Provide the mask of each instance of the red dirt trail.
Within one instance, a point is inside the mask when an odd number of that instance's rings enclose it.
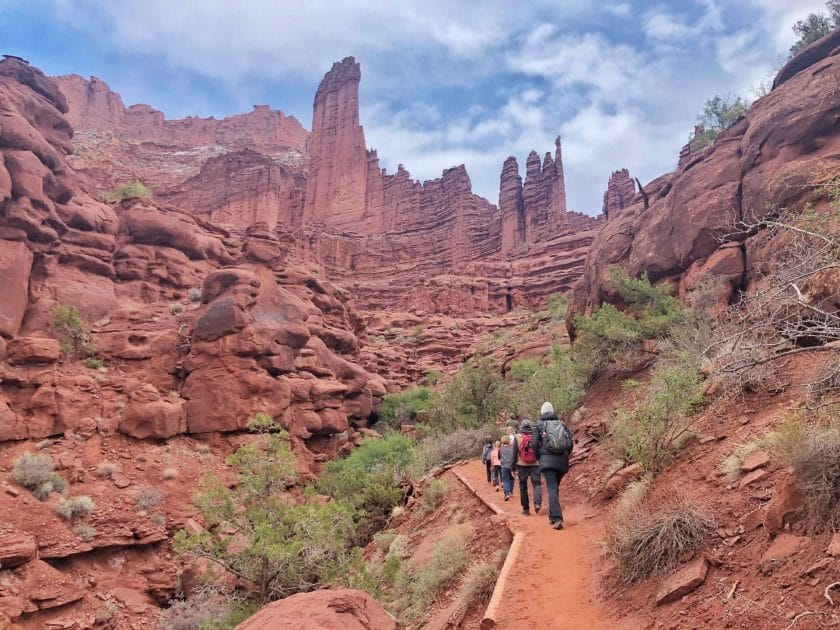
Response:
[[[638,620],[625,615],[618,617],[599,599],[601,575],[607,570],[602,555],[603,526],[590,506],[564,500],[564,483],[560,489],[565,528],[559,531],[551,529],[547,517],[547,503],[539,515],[521,516],[517,481],[514,494],[507,503],[487,482],[483,463],[472,461],[457,467],[458,471],[476,490],[482,498],[502,509],[513,532],[522,531],[525,536],[518,555],[505,584],[501,609],[497,615],[497,628],[504,629],[532,628],[566,630],[586,629],[636,630],[643,625]]]

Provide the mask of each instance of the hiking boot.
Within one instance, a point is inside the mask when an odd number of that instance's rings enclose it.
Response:
[[[561,520],[557,520],[552,524],[552,528],[556,530],[562,530],[564,526],[563,521]]]
[[[505,494],[504,499],[504,501],[508,501],[510,497],[510,495],[509,494]]]
[[[535,504],[534,507],[534,512],[535,514],[539,514],[541,507],[541,505],[537,504]]]
[[[530,511],[527,509],[523,509],[521,513],[522,513],[523,516],[528,516],[530,515]]]

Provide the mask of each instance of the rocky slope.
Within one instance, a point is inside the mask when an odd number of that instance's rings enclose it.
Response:
[[[787,64],[780,72],[771,92],[754,103],[745,116],[721,135],[713,145],[695,154],[684,148],[678,169],[644,186],[649,204],[637,193],[628,205],[626,197],[632,183],[624,171],[612,175],[604,209],[609,212],[609,222],[597,235],[587,257],[584,272],[576,284],[569,314],[569,326],[575,313],[588,313],[602,301],[611,299],[609,284],[609,265],[621,265],[633,275],[647,273],[651,280],[672,282],[682,299],[690,300],[701,279],[712,274],[727,280],[718,299],[725,303],[737,289],[745,289],[757,270],[774,258],[779,243],[768,242],[762,232],[730,236],[737,221],[756,222],[772,208],[801,208],[810,201],[818,211],[829,207],[819,187],[840,174],[840,127],[837,122],[840,111],[840,31],[834,31]]]

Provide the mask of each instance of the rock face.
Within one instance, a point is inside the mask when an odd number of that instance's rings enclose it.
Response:
[[[308,593],[302,593],[269,604],[238,626],[236,630],[294,630],[305,627],[327,630],[394,630],[395,623],[378,603],[365,592],[351,589],[337,589],[335,590],[318,590]]]
[[[0,207],[0,250],[5,294],[0,313],[0,332],[11,339],[5,346],[6,363],[0,364],[0,440],[50,437],[68,430],[89,433],[105,426],[138,439],[165,439],[181,434],[242,430],[256,413],[266,413],[279,420],[296,437],[296,449],[312,462],[305,440],[344,442],[366,423],[375,399],[386,393],[383,381],[359,367],[358,323],[344,291],[287,260],[291,246],[271,231],[258,203],[253,209],[253,227],[235,235],[193,213],[136,197],[111,205],[93,200],[66,159],[72,148],[72,130],[61,114],[68,106],[54,84],[36,69],[15,58],[0,62],[0,89],[5,96],[0,114],[0,154],[11,183]],[[61,360],[60,344],[51,335],[51,309],[58,304],[76,308],[88,326],[91,346],[102,362],[121,361],[119,376],[80,372],[65,360],[49,371],[42,364]],[[242,120],[172,126],[161,118],[159,134],[172,127],[175,142],[219,140],[250,124]],[[80,117],[108,114],[131,132],[131,116],[100,84],[94,84]],[[244,152],[246,162],[263,164],[260,154]],[[295,423],[310,413],[318,422]],[[79,94],[70,91],[71,103],[79,101]],[[243,177],[244,167],[232,170]],[[266,111],[269,122],[278,117]]]
[[[584,250],[600,223],[587,216],[567,212],[559,138],[554,156],[530,155],[523,185],[515,159],[504,163],[499,208],[471,192],[471,181],[463,165],[444,170],[440,178],[424,182],[415,181],[402,165],[391,175],[381,168],[376,150],[367,148],[359,116],[360,66],[351,56],[334,65],[320,84],[314,100],[312,130],[308,135],[294,120],[266,108],[257,108],[253,113],[220,121],[193,118],[172,122],[147,106],[124,107],[121,99],[100,80],[68,76],[57,80],[69,100],[72,121],[78,128],[72,165],[84,171],[102,194],[138,176],[154,191],[156,201],[177,207],[234,232],[259,224],[275,231],[286,244],[294,241],[293,256],[319,265],[336,281],[351,287],[356,306],[364,310],[414,303],[444,313],[470,313],[478,309],[502,311],[542,303],[548,295],[571,285],[581,266]],[[528,276],[517,276],[516,268],[528,266]],[[555,252],[563,257],[560,263],[550,260]]]
[[[644,186],[650,201],[647,211],[638,196],[599,232],[587,256],[584,273],[576,284],[567,320],[571,333],[574,314],[589,312],[603,301],[613,299],[609,282],[609,265],[622,265],[632,276],[646,272],[653,282],[668,281],[678,289],[680,297],[690,302],[692,293],[703,277],[713,273],[727,280],[729,289],[721,298],[724,304],[732,291],[748,286],[753,271],[774,258],[776,246],[765,241],[763,233],[722,243],[717,235],[739,220],[758,220],[771,208],[799,207],[812,200],[817,210],[829,207],[816,191],[840,171],[840,128],[835,124],[840,110],[840,94],[833,84],[840,69],[840,47],[826,47],[822,39],[812,45],[814,50],[831,50],[817,60],[810,52],[802,58],[812,60],[811,64],[797,63],[798,72],[779,82],[770,93],[753,104],[746,116],[722,134],[712,146],[681,161],[677,171],[663,176]],[[840,33],[833,32],[824,41],[840,41]]]
[[[602,212],[608,221],[611,216],[614,217],[623,209],[630,206],[635,195],[635,185],[629,174],[628,169],[621,169],[612,173],[608,181],[608,185],[604,197]]]

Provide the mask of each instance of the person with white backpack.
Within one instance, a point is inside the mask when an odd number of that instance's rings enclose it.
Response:
[[[563,529],[563,516],[559,498],[559,484],[564,475],[569,471],[569,458],[573,449],[573,439],[570,431],[564,422],[555,413],[552,403],[545,401],[541,407],[539,420],[532,428],[532,442],[538,455],[540,471],[545,479],[548,496],[548,518],[552,527],[557,530]]]

